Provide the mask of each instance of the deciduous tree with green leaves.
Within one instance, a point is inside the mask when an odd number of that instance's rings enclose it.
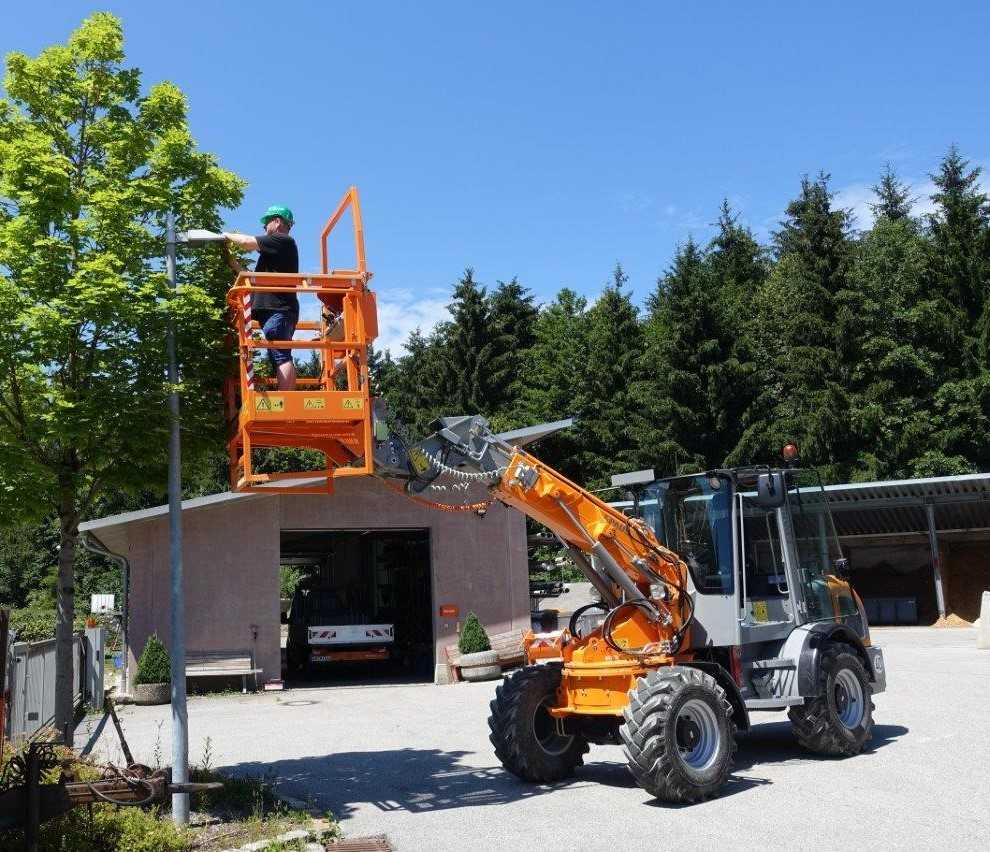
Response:
[[[170,294],[163,269],[165,211],[174,211],[179,227],[221,228],[220,210],[240,203],[244,182],[197,148],[187,125],[185,96],[168,81],[143,89],[139,69],[126,67],[121,22],[109,13],[98,13],[85,20],[65,43],[49,47],[33,58],[17,52],[6,57],[5,99],[0,100],[0,358],[0,512],[8,520],[53,512],[59,522],[56,725],[71,737],[71,634],[74,611],[74,570],[79,520],[102,492],[160,486],[164,481],[168,428],[164,340],[170,317],[178,327],[185,448],[191,459],[219,435],[221,377],[225,366],[223,296],[230,279],[215,253],[203,251],[180,259],[180,288]]]

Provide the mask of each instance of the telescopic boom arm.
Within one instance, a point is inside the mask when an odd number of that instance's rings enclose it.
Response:
[[[635,656],[675,654],[682,643],[693,609],[687,590],[687,568],[681,559],[657,540],[652,530],[638,519],[628,517],[540,461],[536,457],[496,436],[482,416],[442,417],[432,425],[437,430],[421,442],[409,447],[394,435],[376,446],[376,467],[382,476],[407,478],[407,490],[418,494],[443,473],[456,480],[481,482],[488,486],[495,498],[541,523],[555,534],[613,612],[622,607],[638,610],[638,617],[653,624],[651,640],[638,649],[616,649]]]

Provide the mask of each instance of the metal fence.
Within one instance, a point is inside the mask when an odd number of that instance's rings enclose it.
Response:
[[[8,661],[7,737],[14,743],[31,735],[54,720],[55,706],[55,639],[36,642],[16,642],[11,646]],[[73,667],[73,700],[75,707],[85,703],[101,709],[103,696],[103,664],[104,632],[102,628],[94,628],[74,634],[72,651]]]

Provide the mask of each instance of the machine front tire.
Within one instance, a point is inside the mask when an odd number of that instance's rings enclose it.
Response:
[[[637,687],[629,693],[630,701],[623,713],[625,722],[619,729],[630,770],[640,786],[660,800],[672,803],[693,803],[712,796],[722,787],[730,772],[736,747],[731,705],[724,691],[710,675],[691,667],[671,666],[652,671],[638,681]]]
[[[833,756],[852,756],[859,753],[872,735],[873,723],[872,712],[874,708],[868,674],[860,658],[853,648],[845,644],[833,643],[824,647],[818,671],[818,695],[806,699],[804,704],[789,709],[789,717],[797,740],[805,748],[818,754]]]
[[[587,741],[578,735],[564,735],[559,732],[556,721],[546,710],[558,704],[557,691],[561,682],[561,665],[543,664],[524,667],[516,671],[497,687],[495,697],[490,704],[491,713],[488,722],[491,731],[490,739],[504,768],[522,780],[544,783],[557,781],[572,776],[577,767],[583,764],[583,756],[589,749]]]

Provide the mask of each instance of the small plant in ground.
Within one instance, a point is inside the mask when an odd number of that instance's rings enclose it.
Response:
[[[156,729],[155,743],[153,748],[152,759],[153,766],[157,769],[162,767],[163,754],[162,741],[162,729],[164,725],[164,721],[160,721],[156,723]]]
[[[148,639],[139,659],[135,684],[171,683],[171,661],[167,650],[156,634],[152,634]]]
[[[471,611],[466,618],[458,640],[458,648],[461,654],[468,654],[491,650],[490,640],[484,628],[475,614]]]

